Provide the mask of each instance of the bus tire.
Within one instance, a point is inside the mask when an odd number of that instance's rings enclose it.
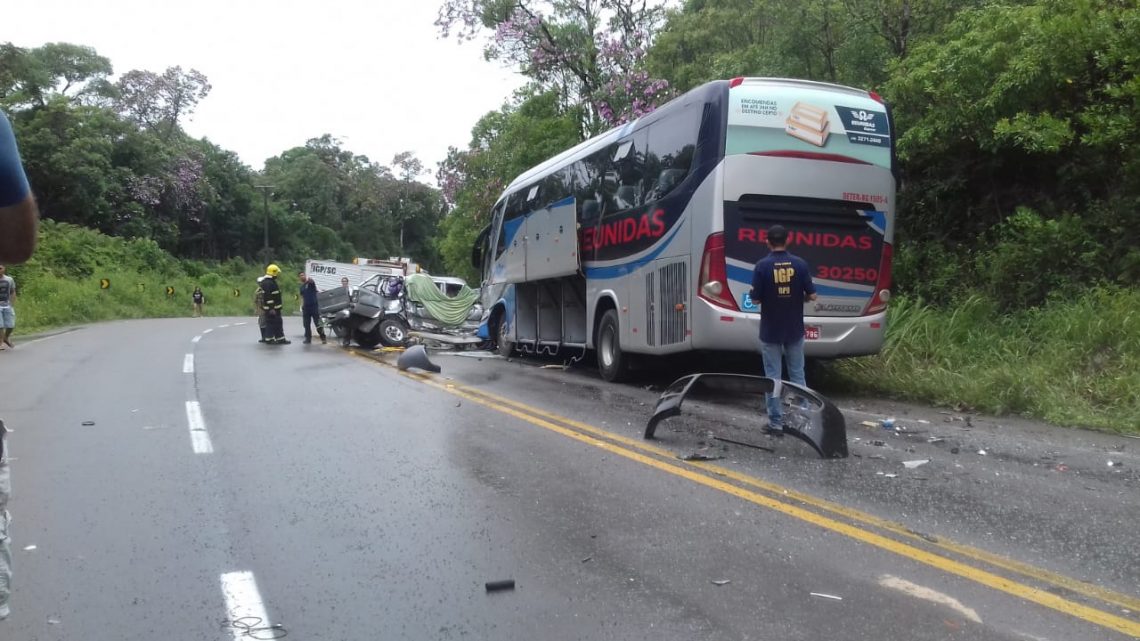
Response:
[[[619,382],[629,379],[629,357],[622,352],[620,344],[620,330],[618,314],[614,308],[605,312],[600,322],[596,341],[598,369],[603,379],[610,382]]]
[[[496,350],[499,355],[505,358],[509,357],[513,354],[514,348],[514,344],[504,337],[507,332],[506,312],[500,312],[497,316],[496,332],[495,337]]]

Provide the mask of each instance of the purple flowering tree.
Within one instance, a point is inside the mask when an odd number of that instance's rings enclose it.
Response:
[[[582,134],[586,135],[649,112],[670,95],[668,82],[650,77],[645,68],[645,55],[652,34],[663,18],[664,2],[644,0],[445,0],[436,23],[442,35],[469,40],[481,35],[489,36],[484,52],[487,60],[497,60],[516,67],[542,91],[557,90],[564,107],[582,107]]]

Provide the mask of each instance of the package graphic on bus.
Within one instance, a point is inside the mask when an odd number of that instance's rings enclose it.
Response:
[[[825,146],[829,133],[829,124],[827,110],[802,102],[796,102],[786,122],[786,132],[790,135],[811,144],[821,147]]]

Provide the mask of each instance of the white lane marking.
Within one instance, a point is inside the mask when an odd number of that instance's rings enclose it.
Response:
[[[206,334],[207,334],[213,331],[213,328],[208,328],[203,331],[203,335]]]
[[[199,402],[195,401],[187,401],[186,406],[187,420],[192,442],[193,451],[197,454],[213,454],[213,447],[202,416]]]
[[[245,624],[231,628],[235,641],[242,641],[256,635],[247,634],[247,628],[270,628],[271,624],[252,572],[242,571],[221,574],[221,585],[225,601],[228,621]],[[268,635],[264,638],[273,638]]]
[[[193,343],[197,343],[202,339],[202,335],[198,335],[194,337],[191,342]]]
[[[243,326],[247,324],[247,322],[237,322],[239,323],[235,323],[234,326]]]
[[[882,575],[879,581],[880,585],[897,590],[913,597],[949,607],[973,622],[979,624],[983,622],[974,609],[965,606],[958,600],[950,596],[891,575]]]
[[[193,353],[187,353],[184,357],[183,369],[183,373],[188,374],[194,373],[194,357]]]
[[[230,324],[224,324],[219,326],[219,330],[221,328],[226,328],[230,326]]]

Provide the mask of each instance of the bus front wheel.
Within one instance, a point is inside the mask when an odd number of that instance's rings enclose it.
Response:
[[[618,313],[615,309],[610,309],[605,312],[600,322],[596,341],[598,366],[601,375],[606,381],[615,382],[620,382],[628,378],[629,370],[629,358],[621,351]]]
[[[511,356],[514,350],[514,346],[507,337],[508,332],[506,312],[501,312],[498,317],[498,325],[495,338],[496,348],[499,355],[505,358]]]

